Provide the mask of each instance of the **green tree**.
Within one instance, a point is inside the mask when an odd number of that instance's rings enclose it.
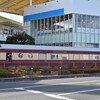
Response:
[[[29,35],[24,32],[20,33],[18,33],[11,36],[8,36],[6,40],[6,43],[9,44],[25,44],[28,45],[26,44],[33,45],[35,44],[35,39]]]

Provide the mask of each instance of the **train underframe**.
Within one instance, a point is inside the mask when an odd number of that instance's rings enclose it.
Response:
[[[55,60],[51,61],[43,60],[39,60],[37,61],[14,61],[10,62],[2,61],[0,63],[0,70],[15,70],[20,71],[25,73],[23,74],[26,74],[30,72],[31,74],[38,75],[61,75],[76,74],[85,74],[96,73],[100,73],[100,61],[93,61],[95,60],[91,61],[62,61],[58,60],[60,61]]]

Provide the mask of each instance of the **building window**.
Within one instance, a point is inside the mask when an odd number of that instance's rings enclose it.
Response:
[[[23,54],[21,53],[19,53],[18,56],[19,58],[23,58]]]
[[[56,54],[51,54],[51,60],[57,60],[58,59],[58,55]]]
[[[41,60],[46,60],[46,54],[42,53],[41,53],[39,54],[38,55],[38,59]]]

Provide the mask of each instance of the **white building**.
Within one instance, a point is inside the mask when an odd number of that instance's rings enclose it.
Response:
[[[42,4],[25,8],[24,15],[24,27],[27,33],[34,37],[35,37],[36,43],[38,45],[54,45],[64,46],[83,47],[93,47],[100,48],[100,0],[56,0]]]
[[[0,42],[5,41],[6,41],[6,37],[9,36],[10,36],[19,32],[22,32],[23,31],[23,27],[21,23],[14,21],[4,17],[0,16]]]

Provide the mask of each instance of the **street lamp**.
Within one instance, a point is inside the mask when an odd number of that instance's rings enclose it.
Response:
[[[33,66],[31,69],[33,73]]]
[[[85,67],[83,65],[83,75],[84,73],[84,69]]]
[[[59,67],[60,73],[61,76],[61,67]]]
[[[33,73],[33,67],[31,69],[32,71],[32,75]]]
[[[61,70],[61,67],[58,68]]]

